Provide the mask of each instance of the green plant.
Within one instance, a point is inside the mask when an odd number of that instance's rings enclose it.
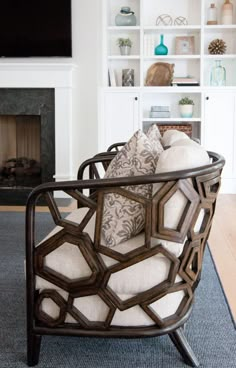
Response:
[[[193,100],[188,98],[189,97],[185,97],[179,100],[179,105],[194,105],[194,104]]]
[[[132,41],[128,38],[124,39],[126,38],[118,38],[117,41],[117,43],[119,47],[126,46],[131,47],[132,45]]]

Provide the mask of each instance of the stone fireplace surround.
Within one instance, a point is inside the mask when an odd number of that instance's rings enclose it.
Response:
[[[54,97],[55,109],[54,113],[55,117],[55,147],[52,145],[51,149],[55,151],[55,171],[54,178],[56,181],[71,180],[75,178],[75,173],[73,173],[73,161],[75,153],[73,149],[73,142],[72,138],[75,133],[73,130],[73,110],[72,101],[75,88],[74,82],[76,73],[76,66],[71,63],[57,63],[52,62],[48,63],[2,62],[0,65],[0,86],[0,96],[3,91],[14,89],[17,93],[17,89],[25,91],[28,96],[31,90],[40,89],[42,93],[44,89],[53,89]],[[0,114],[7,114],[3,107],[1,111],[1,106],[7,105],[7,101],[1,101],[0,106]],[[28,103],[31,102],[29,97]],[[43,122],[46,124],[47,119]],[[59,192],[57,196],[61,196]]]

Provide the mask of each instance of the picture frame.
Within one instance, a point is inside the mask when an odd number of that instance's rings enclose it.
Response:
[[[195,50],[195,41],[194,36],[179,36],[181,37],[176,37],[175,47],[175,51],[176,55],[189,55],[194,54]]]

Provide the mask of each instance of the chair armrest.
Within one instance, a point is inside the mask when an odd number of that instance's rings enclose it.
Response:
[[[119,142],[115,143],[111,145],[107,148],[107,152],[109,152],[113,151],[118,152],[122,146],[123,147],[126,143],[127,142]]]
[[[213,152],[209,152],[209,156],[213,159],[213,163],[197,168],[159,174],[146,175],[138,176],[113,178],[81,180],[58,182],[51,182],[42,184],[33,189],[28,198],[26,206],[26,225],[27,241],[28,244],[34,244],[32,237],[34,230],[34,226],[35,208],[38,200],[42,195],[46,200],[50,210],[54,215],[54,219],[60,220],[60,213],[54,198],[53,197],[53,193],[59,191],[63,191],[81,203],[81,206],[87,207],[96,211],[97,205],[97,191],[103,191],[107,189],[122,187],[122,191],[127,186],[132,186],[150,184],[172,182],[192,178],[200,177],[207,175],[208,181],[210,177],[219,177],[225,162],[223,157]],[[93,194],[87,196],[82,193],[84,189],[93,190]],[[92,159],[92,162],[102,158],[100,157],[96,157]],[[107,160],[107,156],[103,155],[102,160]],[[88,164],[90,160],[87,160]]]
[[[85,171],[88,167],[89,171],[89,179],[96,179],[100,178],[100,176],[98,168],[98,164],[102,164],[103,167],[105,172],[111,161],[115,156],[117,152],[102,152],[87,160],[83,162],[80,166],[78,170],[77,177],[78,180],[84,179],[85,173]]]
[[[76,191],[80,192],[84,189],[91,189],[95,190],[102,189],[120,187],[159,183],[182,179],[192,178],[200,175],[209,174],[217,170],[221,170],[225,162],[223,157],[213,152],[208,152],[210,158],[212,158],[213,162],[207,165],[190,169],[169,172],[158,174],[111,178],[83,179],[72,181],[50,182],[39,185],[33,189],[28,198],[27,207],[32,205],[37,200],[39,196],[48,193],[59,191],[63,191],[66,193],[69,191]],[[109,155],[100,154],[86,161],[81,165],[78,176],[82,177],[84,169],[91,164],[99,162],[107,163],[110,162],[114,154],[107,154]]]
[[[97,154],[93,157],[83,162],[80,166],[78,170],[77,177],[78,180],[84,180],[87,172],[88,179],[99,179],[104,176],[104,174],[106,171],[111,161],[115,156],[117,152],[103,152],[98,154]],[[94,193],[94,189],[89,189],[89,192],[90,196]],[[82,193],[83,193],[83,190],[78,190]]]

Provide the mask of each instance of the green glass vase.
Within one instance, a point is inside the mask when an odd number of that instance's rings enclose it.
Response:
[[[160,43],[157,47],[156,45],[155,51],[155,55],[167,55],[168,53],[168,49],[164,44],[164,37],[162,33],[160,36]]]

